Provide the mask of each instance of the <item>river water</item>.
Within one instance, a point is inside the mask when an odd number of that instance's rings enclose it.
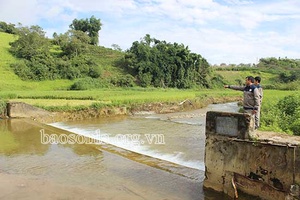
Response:
[[[40,125],[24,120],[0,120],[1,127],[0,132],[0,199],[56,199],[147,199],[152,200],[159,199],[163,200],[170,199],[195,200],[207,199],[226,199],[228,198],[216,192],[203,190],[202,185],[205,167],[204,161],[205,139],[205,113],[210,110],[221,111],[237,112],[238,108],[236,103],[210,104],[207,108],[186,112],[166,114],[158,114],[144,113],[126,117],[113,117]],[[247,197],[240,197],[240,199],[247,199]]]

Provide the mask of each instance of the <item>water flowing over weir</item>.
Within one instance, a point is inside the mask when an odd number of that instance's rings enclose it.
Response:
[[[223,194],[203,188],[204,172],[205,127],[206,111],[229,111],[233,112],[239,110],[236,103],[210,105],[204,109],[178,113],[158,114],[142,112],[133,116],[111,117],[90,120],[56,123],[49,125],[43,124],[27,119],[12,119],[0,120],[0,199],[21,199],[25,197],[32,199],[95,199],[144,200],[161,199],[184,200],[230,200]],[[108,136],[92,141],[93,137],[97,139],[97,134]],[[253,198],[239,196],[241,200],[253,200]],[[101,144],[88,144],[96,141]]]
[[[232,111],[237,111],[238,107],[236,103],[228,103],[226,104],[217,104],[211,105],[206,108],[187,112],[167,114],[136,115],[128,118],[117,118],[97,119],[71,122],[57,123],[52,123],[50,125],[76,134],[90,139],[85,142],[90,143],[99,143],[99,147],[104,144],[110,145],[110,149],[116,152],[125,151],[121,154],[126,157],[133,157],[137,154],[144,157],[133,160],[158,167],[193,179],[203,179],[203,171],[205,170],[204,159],[205,137],[205,113],[210,110]],[[77,137],[76,139],[83,141]],[[129,153],[136,153],[135,155]]]

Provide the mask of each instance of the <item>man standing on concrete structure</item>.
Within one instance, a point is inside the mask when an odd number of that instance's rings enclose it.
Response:
[[[254,84],[254,77],[252,76],[247,76],[246,79],[246,83],[245,81],[246,86],[238,86],[224,85],[225,88],[231,88],[229,89],[239,90],[244,92],[243,101],[243,106],[244,112],[251,114],[254,118],[255,122],[255,129],[257,129],[258,128],[257,123],[255,119],[255,116],[259,109],[260,103],[260,99],[259,92],[257,88]]]
[[[256,114],[255,115],[255,121],[257,129],[259,126],[260,128],[260,115],[262,103],[263,95],[263,90],[260,84],[261,80],[261,77],[257,76],[253,79],[255,79],[254,82],[254,84],[257,88],[259,92],[260,101],[260,105],[258,110]]]

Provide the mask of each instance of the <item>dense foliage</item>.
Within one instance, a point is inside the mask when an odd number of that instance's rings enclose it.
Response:
[[[261,121],[262,125],[265,129],[269,130],[268,127],[271,127],[271,130],[281,132],[285,132],[296,135],[300,135],[300,97],[299,93],[294,95],[290,95],[285,97],[281,99],[277,102],[263,102],[262,109],[262,116]]]
[[[193,53],[186,47],[182,44],[172,44],[165,41],[161,41],[146,35],[143,40],[134,42],[131,48],[125,52],[123,59],[115,63],[116,66],[123,70],[121,74],[110,77],[105,77],[107,80],[94,80],[89,78],[101,78],[101,67],[97,62],[97,56],[102,56],[96,53],[100,47],[96,46],[98,39],[98,32],[101,28],[101,21],[93,16],[89,19],[73,20],[69,30],[63,34],[54,33],[51,40],[45,37],[45,33],[40,26],[23,27],[21,26],[17,29],[18,39],[11,43],[11,53],[20,59],[19,62],[12,64],[15,73],[24,80],[40,80],[71,79],[84,78],[75,82],[71,89],[77,89],[75,90],[92,88],[105,87],[109,85],[125,87],[132,87],[133,85],[161,87],[190,88],[196,86],[205,87],[209,87],[209,81],[210,67],[207,61],[200,55]]]
[[[84,78],[105,79],[100,81],[99,87],[110,85],[111,86],[131,87],[135,85],[146,87],[150,87],[191,88],[195,87],[214,88],[219,88],[226,83],[228,78],[214,72],[207,61],[201,55],[191,52],[188,47],[177,43],[170,43],[153,38],[147,34],[142,40],[133,42],[132,46],[123,53],[118,45],[112,44],[114,53],[123,57],[117,62],[111,62],[99,63],[99,58],[104,56],[100,46],[97,46],[99,37],[98,33],[101,29],[102,23],[93,16],[88,19],[74,19],[70,25],[70,30],[62,34],[53,33],[53,39],[47,39],[42,28],[38,26],[22,27],[20,23],[17,29],[14,24],[8,24],[4,22],[0,22],[0,32],[18,34],[17,41],[12,42],[10,51],[20,60],[12,65],[14,72],[23,80],[39,80],[72,79],[82,78],[71,88],[75,89],[86,88],[87,82],[91,83],[90,79]],[[213,68],[217,71],[244,71],[253,74],[260,72],[270,73],[275,75],[268,84],[263,84],[265,89],[296,90],[300,88],[300,59],[276,58],[272,57],[270,58],[261,58],[258,64],[242,64],[237,65],[231,64],[227,66],[225,63]],[[244,82],[243,78],[238,78],[233,82],[240,85]],[[110,65],[108,72],[102,69]],[[262,77],[264,81],[266,77]]]
[[[17,33],[17,29],[15,28],[15,24],[8,23],[1,21],[0,22],[0,32],[3,32],[11,34],[15,34]]]
[[[124,66],[131,74],[137,78],[141,86],[146,87],[150,86],[159,87],[191,88],[196,85],[200,86],[209,87],[207,79],[210,72],[210,67],[207,61],[200,55],[193,53],[186,47],[182,44],[173,43],[173,44],[162,41],[152,38],[148,34],[140,41],[135,41],[130,49],[126,51]]]
[[[6,112],[7,102],[4,100],[0,98],[0,118],[2,116],[6,116]]]
[[[11,53],[20,58],[19,62],[12,64],[12,66],[16,74],[23,80],[41,80],[68,79],[72,79],[86,77],[98,78],[100,75],[100,70],[94,56],[90,54],[92,38],[86,33],[78,30],[68,30],[65,34],[55,35],[53,40],[46,38],[45,33],[40,26],[33,26],[29,27],[19,27],[17,32],[18,36],[17,40],[11,43]]]
[[[246,74],[246,73],[254,75],[258,75],[262,73],[273,74],[272,78],[268,80],[269,84],[263,84],[264,88],[267,89],[291,90],[300,90],[300,59],[278,58],[271,57],[269,58],[261,58],[256,66],[255,64],[246,66],[244,64],[234,65],[228,65],[224,64],[221,66],[213,66],[214,69],[222,74],[226,71],[239,72]],[[243,83],[243,79],[239,79],[241,80],[236,80],[235,84],[239,82]],[[263,77],[263,83],[266,78],[267,77]]]
[[[292,133],[296,135],[300,135],[300,95],[292,95],[286,97],[278,102],[277,106],[278,106],[280,117],[279,125],[281,129],[287,132],[291,131]]]
[[[98,33],[101,29],[102,23],[101,25],[100,19],[96,19],[93,15],[90,19],[79,19],[81,20],[74,19],[71,25],[70,26],[71,29],[74,30],[81,31],[85,33],[90,37],[90,41],[89,43],[93,45],[97,45],[99,40],[99,35]]]
[[[278,58],[270,57],[272,58],[261,58],[260,61],[257,66],[260,70],[265,70],[278,74],[278,81],[282,83],[288,83],[296,81],[300,81],[300,60],[298,59]]]
[[[260,59],[258,65],[257,63],[257,67],[263,69],[263,68],[272,69],[278,69],[282,70],[283,69],[288,70],[292,70],[299,69],[300,67],[300,60],[298,59],[279,58],[278,59],[274,57],[269,57],[271,58],[262,58]]]

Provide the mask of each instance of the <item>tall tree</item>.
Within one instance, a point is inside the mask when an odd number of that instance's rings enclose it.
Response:
[[[81,31],[85,33],[91,38],[90,40],[90,44],[94,45],[98,45],[99,41],[99,35],[98,33],[101,29],[102,23],[101,25],[100,19],[96,19],[93,15],[90,19],[79,19],[81,20],[76,19],[75,18],[70,26],[71,29],[74,30]]]
[[[5,22],[1,21],[0,22],[0,32],[3,32],[11,34],[16,34],[17,32],[17,28],[15,28],[15,24],[10,24],[9,22],[9,24]]]
[[[20,58],[24,58],[29,60],[34,57],[37,56],[45,55],[49,53],[49,49],[50,45],[49,40],[45,37],[45,33],[41,27],[37,26],[33,26],[29,27],[20,27],[18,31],[19,38],[15,41],[10,44],[11,46],[11,52]]]
[[[130,49],[126,52],[125,59],[125,64],[132,74],[137,77],[142,86],[168,87],[189,88],[194,85],[198,85],[208,87],[208,83],[206,79],[210,72],[210,68],[208,62],[198,54],[191,53],[189,49],[182,44],[178,44],[176,43],[172,44],[165,41],[160,41],[154,38],[151,38],[148,33],[140,42],[135,41]]]
[[[76,57],[81,54],[83,53],[87,53],[89,51],[89,47],[88,47],[90,42],[90,38],[84,33],[81,31],[71,30],[62,35],[60,35],[58,41],[60,41],[60,45],[65,55],[66,55],[70,58],[72,57]]]

